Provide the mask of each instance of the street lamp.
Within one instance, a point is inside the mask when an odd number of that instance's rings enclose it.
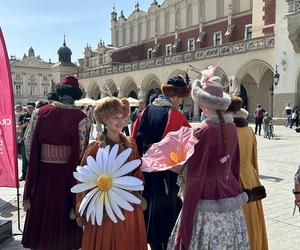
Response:
[[[270,96],[273,96],[274,92],[273,83],[271,87],[268,91]]]
[[[273,80],[275,85],[277,85],[279,81],[280,75],[278,72],[278,65],[275,65],[275,75],[273,72]]]

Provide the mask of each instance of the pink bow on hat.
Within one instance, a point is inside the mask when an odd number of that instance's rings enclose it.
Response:
[[[217,76],[214,76],[214,73],[217,67],[218,66],[213,65],[209,65],[207,69],[201,71],[202,76],[200,81],[203,88],[207,87],[207,84],[210,83],[216,83],[218,82],[214,82],[219,79],[221,79]]]

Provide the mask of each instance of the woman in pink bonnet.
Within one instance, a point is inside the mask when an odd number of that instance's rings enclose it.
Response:
[[[242,206],[246,203],[248,198],[241,188],[239,181],[240,162],[237,130],[233,122],[232,115],[224,114],[231,102],[230,96],[223,92],[223,86],[216,82],[217,78],[213,76],[216,67],[210,67],[206,70],[202,71],[202,79],[194,81],[192,92],[192,96],[194,100],[204,112],[206,118],[194,132],[194,135],[198,140],[194,147],[195,152],[187,162],[187,166],[179,177],[179,183],[182,191],[183,203],[182,209],[169,241],[168,249],[235,249],[244,250],[249,249],[248,236],[243,213]]]

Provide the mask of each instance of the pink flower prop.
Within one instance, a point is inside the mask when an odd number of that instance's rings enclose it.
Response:
[[[194,151],[194,145],[199,141],[194,135],[194,128],[183,127],[177,131],[170,132],[159,142],[154,144],[149,148],[147,152],[142,158],[142,163],[141,170],[145,172],[164,171],[173,168],[177,166],[183,166],[189,158],[193,155]]]

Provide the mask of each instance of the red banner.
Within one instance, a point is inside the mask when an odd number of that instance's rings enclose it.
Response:
[[[4,38],[0,27],[0,187],[19,187],[18,176],[17,160],[16,139],[16,123],[14,109],[14,98],[12,82],[9,61],[5,44]]]

